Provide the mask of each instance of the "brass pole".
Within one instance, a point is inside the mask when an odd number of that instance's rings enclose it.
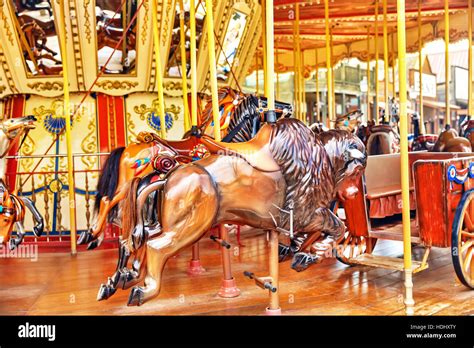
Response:
[[[395,88],[396,80],[396,52],[395,37],[395,33],[391,36],[393,61],[392,64],[392,79],[393,95],[394,100],[396,97],[396,86]]]
[[[124,32],[127,27],[127,10],[128,0],[126,1],[124,1],[122,8],[121,18],[122,24],[122,28]],[[124,66],[126,61],[127,51],[127,36],[122,42],[122,65]]]
[[[420,118],[419,120],[420,126],[420,130],[421,134],[425,134],[424,120],[423,99],[423,60],[422,47],[423,49],[422,40],[422,21],[421,14],[422,4],[422,0],[418,0],[418,50],[419,58],[418,62],[419,66],[418,65],[419,75],[419,114]]]
[[[375,36],[374,40],[375,48],[375,101],[374,105],[375,113],[375,120],[376,124],[379,124],[379,111],[378,107],[379,87],[379,60],[378,27],[379,4],[379,0],[376,0],[375,7]]]
[[[211,86],[212,103],[212,107],[214,127],[214,139],[217,141],[221,141],[220,120],[219,108],[218,93],[217,77],[216,64],[216,56],[215,43],[214,30],[213,9],[213,5],[212,0],[205,0],[206,8],[206,22],[207,26],[208,46],[209,64],[210,78],[209,82]]]
[[[331,65],[332,72],[331,76],[332,80],[331,81],[333,97],[332,100],[333,101],[332,106],[332,113],[334,117],[334,121],[337,117],[336,102],[336,96],[335,77],[335,70],[334,65]],[[333,40],[333,31],[332,33],[333,28],[331,26],[330,33],[330,38],[331,56],[332,60],[334,58],[334,54],[333,47],[334,49]]]
[[[267,88],[266,94],[267,100],[267,106],[269,110],[273,111],[275,108],[275,94],[274,77],[275,73],[274,58],[275,51],[274,46],[274,25],[273,0],[265,0],[265,6],[264,10],[266,13],[265,17],[266,19],[266,35],[265,39],[266,45],[266,53],[267,71],[266,80]]]
[[[276,95],[277,99],[280,99],[280,78],[278,70],[276,70]],[[279,63],[279,58],[277,50],[275,53],[276,61],[276,66],[278,69]]]
[[[326,50],[326,57],[327,79],[327,104],[328,116],[326,120],[326,125],[329,129],[330,123],[334,120],[333,107],[332,109],[333,102],[332,79],[332,63],[330,43],[330,34],[329,11],[329,0],[325,0],[325,28]]]
[[[473,42],[472,33],[473,29],[472,16],[473,15],[472,8],[472,0],[468,0],[468,45],[469,43],[468,52],[468,82],[469,80],[468,89],[468,115],[472,117],[474,115],[473,94],[473,90],[472,86],[473,82],[473,68],[472,64],[473,58],[473,52],[472,48]]]
[[[198,123],[197,118],[198,114],[197,95],[197,74],[196,37],[196,25],[195,4],[195,0],[190,0],[190,54],[191,76],[191,124],[193,128],[196,128]]]
[[[188,100],[187,76],[187,72],[185,38],[184,22],[185,18],[185,12],[184,7],[183,0],[179,0],[180,12],[179,18],[180,24],[180,32],[181,64],[181,68],[182,86],[183,94],[184,116],[184,127],[185,132],[189,131],[191,127],[190,120]]]
[[[262,14],[262,45],[263,53],[262,57],[263,63],[264,79],[263,83],[264,91],[264,96],[268,95],[267,76],[267,54],[266,33],[266,22],[265,5],[265,1],[267,0],[261,0],[262,2],[262,9],[263,7]]]
[[[74,163],[72,149],[71,118],[69,107],[70,107],[69,84],[68,68],[67,49],[66,36],[64,0],[60,0],[59,5],[59,9],[60,11],[58,21],[60,32],[60,36],[59,36],[62,65],[64,104],[63,112],[64,112],[66,136],[67,155],[68,173],[68,185],[70,224],[70,232],[71,254],[74,255],[77,253],[76,246],[77,233],[76,228],[76,211],[75,190],[74,167]]]
[[[372,111],[370,105],[370,90],[371,86],[370,79],[371,75],[370,70],[370,26],[367,26],[367,120],[371,120],[373,119],[372,115]]]
[[[299,3],[296,3],[296,10],[295,23],[294,23],[296,31],[296,40],[295,38],[296,49],[295,53],[296,59],[296,81],[297,87],[296,92],[297,96],[296,100],[297,108],[297,118],[302,121],[302,113],[301,90],[301,69],[300,46],[300,39],[299,24],[300,18]]]
[[[450,104],[450,93],[449,89],[450,85],[450,71],[449,48],[449,32],[450,28],[449,19],[449,0],[444,0],[444,9],[445,31],[444,39],[445,43],[445,100],[446,98],[445,107],[445,125],[451,125]]]
[[[316,89],[316,122],[319,122],[319,83],[318,64],[318,51],[316,47],[315,52],[315,71]]]
[[[256,75],[256,94],[259,95],[259,65],[258,52],[258,48],[256,51],[256,71],[255,69]]]
[[[388,54],[389,56],[388,49],[388,34],[387,1],[389,0],[383,0],[383,32],[384,54],[384,99],[385,105],[384,122],[387,122],[389,109],[388,110],[389,104],[389,71]]]
[[[405,17],[405,0],[397,0],[397,20],[399,68],[399,90],[400,112],[400,133],[401,169],[402,207],[403,235],[404,255],[405,285],[406,294],[405,298],[406,312],[409,315],[414,314],[414,308],[412,274],[411,243],[410,214],[409,183],[409,176],[410,170],[408,158],[408,127],[407,104],[407,89],[406,58],[405,60],[406,46]]]
[[[302,107],[301,105],[302,115],[302,121],[307,124],[307,115],[306,98],[305,81],[304,70],[305,72],[304,65],[304,51],[300,51],[301,55],[301,101]]]
[[[153,32],[153,36],[155,59],[155,68],[156,78],[158,90],[158,101],[159,113],[161,129],[161,137],[166,140],[167,130],[166,132],[165,109],[164,102],[163,83],[162,68],[161,59],[159,39],[158,22],[157,15],[157,0],[152,0],[152,16]]]

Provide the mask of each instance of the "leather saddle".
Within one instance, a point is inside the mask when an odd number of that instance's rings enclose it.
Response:
[[[280,166],[276,163],[270,150],[270,144],[273,132],[273,127],[267,123],[259,131],[254,138],[247,142],[239,143],[230,143],[218,142],[211,138],[206,136],[201,137],[201,143],[205,145],[212,154],[237,156],[247,161],[250,165],[258,170],[271,172],[280,170]]]

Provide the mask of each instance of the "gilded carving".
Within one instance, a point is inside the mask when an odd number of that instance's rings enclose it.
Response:
[[[4,85],[0,85],[0,94],[1,94],[6,90],[6,86]]]
[[[145,0],[143,4],[143,6],[145,10],[143,21],[141,36],[141,40],[143,45],[145,44],[148,33],[148,19],[149,5],[148,0]]]
[[[92,0],[84,0],[83,4],[84,12],[84,18],[85,22],[84,22],[86,38],[89,44],[90,42],[91,44],[91,37],[92,39],[91,30],[90,26],[91,28],[90,16],[88,10],[89,5],[91,1]]]
[[[89,122],[87,128],[89,131],[82,141],[81,144],[81,148],[84,153],[93,153],[97,151],[97,143],[96,130],[95,121],[93,117],[89,117]],[[82,156],[81,159],[87,169],[92,169],[97,161],[97,156]]]
[[[97,84],[96,85],[104,90],[111,90],[115,89],[124,90],[129,90],[132,88],[137,86],[138,82],[134,81],[130,81],[106,80],[102,80],[104,81],[97,82]]]
[[[14,44],[13,35],[7,20],[7,16],[5,16],[4,11],[4,4],[5,4],[4,0],[0,0],[0,18],[3,22],[4,24],[3,26],[5,30],[10,43],[12,45]]]
[[[61,82],[51,82],[47,81],[49,82],[43,82],[27,83],[28,87],[35,90],[39,92],[42,91],[61,91],[63,88],[63,83]]]

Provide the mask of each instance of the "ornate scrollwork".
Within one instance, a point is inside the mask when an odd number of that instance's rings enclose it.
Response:
[[[97,151],[97,143],[96,130],[95,119],[90,116],[89,121],[87,128],[90,131],[84,137],[81,143],[81,148],[84,153],[93,153]],[[81,161],[83,162],[87,169],[92,169],[97,161],[97,156],[82,156]]]
[[[64,128],[66,123],[64,115],[64,107],[63,100],[58,98],[54,100],[48,108],[42,105],[36,108],[33,108],[33,115],[42,121],[45,130],[54,135],[60,134]],[[81,109],[79,109],[71,121],[71,127],[73,124],[73,122],[79,122],[82,114],[83,113]],[[75,107],[72,104],[69,109],[71,114],[75,111]]]
[[[1,94],[6,90],[6,86],[4,85],[0,85],[0,94]]]
[[[134,111],[138,114],[141,120],[145,120],[150,127],[156,131],[161,131],[161,121],[158,112],[159,107],[158,102],[158,97],[152,101],[152,103],[150,107],[144,104],[138,105],[134,107]],[[171,107],[165,108],[165,117],[166,129],[168,130],[172,128],[176,119],[177,121],[181,108],[173,104],[172,103]]]
[[[104,81],[97,82],[97,84],[96,85],[104,90],[110,90],[114,89],[123,90],[129,90],[132,88],[137,86],[139,82],[133,81],[128,81],[108,80],[102,80]]]
[[[128,143],[132,143],[137,137],[137,135],[135,131],[135,128],[136,126],[130,113],[128,113],[126,114],[127,124],[127,130],[129,134],[128,137]]]
[[[5,2],[4,0],[0,0],[0,18],[3,22],[3,26],[5,30],[9,41],[12,45],[14,44],[13,35],[7,20],[7,16],[4,13],[4,8]]]
[[[149,5],[148,0],[145,0],[143,4],[144,9],[143,26],[142,24],[141,40],[143,45],[145,45],[146,40],[148,33],[148,21]]]
[[[85,22],[84,22],[86,38],[89,44],[91,41],[92,36],[91,34],[92,32],[90,26],[91,28],[90,16],[88,11],[88,7],[91,1],[92,0],[84,0],[83,4],[84,12],[84,18]]]
[[[63,83],[61,82],[52,82],[46,81],[48,82],[41,82],[29,83],[26,85],[30,88],[35,90],[39,92],[42,91],[61,91],[63,88]]]

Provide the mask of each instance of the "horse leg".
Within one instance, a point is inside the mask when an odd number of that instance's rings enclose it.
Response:
[[[27,197],[23,196],[19,198],[21,198],[25,205],[30,211],[36,223],[36,224],[33,228],[34,233],[36,237],[40,237],[44,229],[44,221],[42,216],[37,209],[33,201]]]
[[[193,166],[182,167],[173,173],[166,183],[165,190],[165,198],[161,204],[162,212],[162,234],[146,242],[147,273],[145,277],[145,287],[136,286],[132,288],[127,305],[139,305],[159,294],[163,269],[168,259],[184,248],[190,246],[196,242],[211,228],[213,223],[220,223],[215,220],[218,209],[218,195],[212,180],[205,171]],[[135,239],[135,243],[141,241]],[[202,175],[194,175],[197,173]]]
[[[9,244],[9,246],[10,250],[13,250],[19,246],[23,240],[26,233],[25,232],[23,224],[21,221],[20,221],[15,222],[15,223],[17,227],[17,238],[14,238],[10,239]]]
[[[136,305],[140,305],[158,295],[161,287],[161,280],[164,267],[168,259],[185,247],[194,243],[207,231],[207,228],[198,228],[191,230],[185,225],[181,230],[177,232],[163,232],[163,234],[156,238],[148,241],[146,246],[147,270],[144,287],[138,286],[133,287],[130,293],[128,304],[129,306]],[[213,216],[213,212],[209,214],[209,222],[212,222]]]
[[[93,225],[89,231],[82,232],[78,239],[77,244],[85,244],[89,243],[88,249],[93,249],[101,244],[99,243],[93,243],[102,234],[105,223],[108,215],[113,207],[121,201],[125,197],[126,193],[124,189],[121,189],[111,200],[107,197],[103,197],[100,203],[100,206],[96,221]]]
[[[311,231],[322,231],[325,235],[324,239],[320,242],[314,244],[312,249],[316,249],[314,253],[301,251],[296,253],[293,258],[291,267],[295,270],[299,272],[304,270],[314,263],[320,263],[323,259],[328,257],[328,253],[331,252],[334,245],[344,234],[345,230],[345,225],[329,208],[319,208],[316,212],[316,218],[311,224]]]
[[[119,248],[119,256],[116,271],[112,276],[108,278],[107,284],[101,284],[97,297],[98,302],[99,301],[107,299],[113,295],[116,291],[121,277],[122,277],[122,271],[126,266],[130,257],[130,252],[126,244],[126,241],[121,241]]]
[[[142,247],[137,251],[134,259],[132,263],[132,269],[128,269],[126,268],[122,270],[121,275],[119,286],[121,286],[124,290],[129,288],[139,282],[144,277],[146,268],[146,248]]]

